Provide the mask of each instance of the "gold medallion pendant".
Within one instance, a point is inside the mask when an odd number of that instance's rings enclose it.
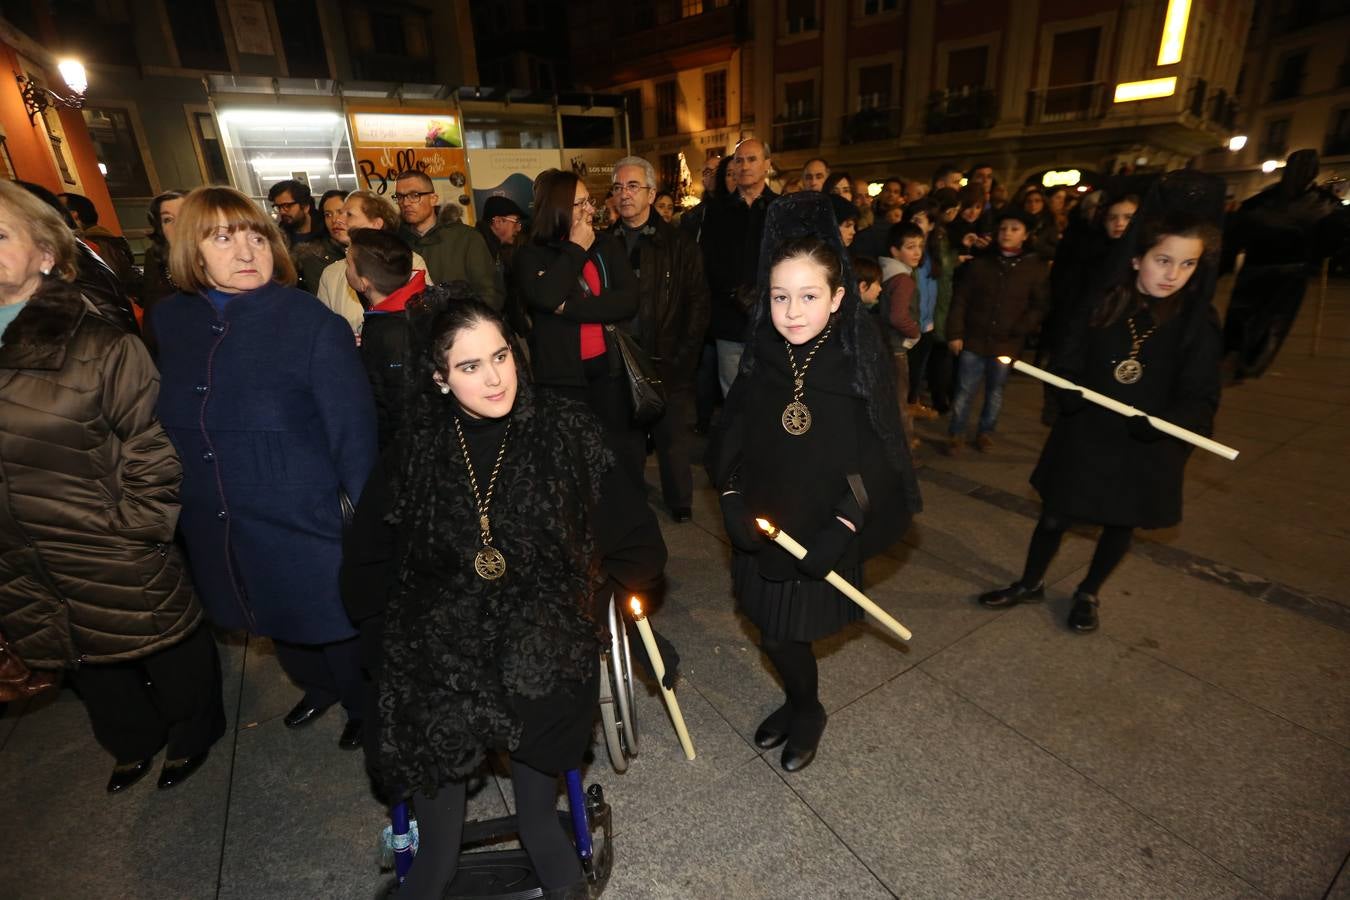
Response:
[[[503,555],[495,548],[488,545],[479,550],[474,559],[474,567],[477,574],[485,580],[496,580],[503,576],[506,570],[506,562]]]
[[[812,418],[810,410],[803,402],[794,400],[785,407],[781,417],[782,426],[790,435],[797,436],[805,434],[811,428]]]
[[[1128,358],[1121,361],[1114,369],[1114,377],[1119,383],[1129,385],[1137,382],[1142,378],[1143,366],[1136,358]]]

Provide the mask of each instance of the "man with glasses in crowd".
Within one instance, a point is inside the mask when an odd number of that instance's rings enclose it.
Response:
[[[486,199],[476,227],[486,244],[493,261],[497,290],[504,299],[508,293],[512,254],[524,224],[524,213],[514,201],[504,195],[494,195]],[[512,310],[512,304],[506,304],[508,311]],[[513,328],[518,328],[517,323],[513,322]]]
[[[499,311],[503,308],[503,297],[497,286],[495,264],[486,242],[475,229],[462,223],[440,224],[437,218],[439,198],[429,177],[423,172],[410,170],[401,173],[396,177],[394,199],[403,223],[398,235],[426,260],[428,273],[435,284],[444,284],[459,280],[468,282],[480,298]]]
[[[292,251],[305,242],[322,239],[326,233],[315,211],[315,205],[309,186],[297,180],[289,179],[273,184],[268,193],[268,198],[277,221]]]
[[[650,161],[632,155],[616,162],[611,194],[617,201],[620,220],[609,230],[623,242],[639,284],[639,306],[633,333],[652,359],[666,391],[666,409],[663,417],[651,426],[651,437],[657,454],[663,498],[675,522],[690,522],[693,492],[688,426],[692,415],[694,380],[709,316],[709,303],[700,250],[692,239],[654,213],[653,204],[657,191],[656,173]]]

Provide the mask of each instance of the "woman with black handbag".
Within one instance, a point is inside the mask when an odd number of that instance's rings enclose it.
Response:
[[[622,465],[640,480],[645,462],[645,435],[634,420],[634,400],[623,351],[642,352],[633,345],[622,349],[620,343],[638,309],[638,282],[621,243],[608,234],[595,232],[592,219],[596,207],[584,183],[574,173],[549,169],[536,178],[530,240],[516,252],[515,274],[518,293],[534,319],[528,342],[535,383],[542,389],[584,401],[598,416]]]

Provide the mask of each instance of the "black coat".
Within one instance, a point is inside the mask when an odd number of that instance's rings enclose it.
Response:
[[[1075,520],[1099,524],[1154,528],[1168,527],[1181,520],[1183,472],[1192,446],[1106,409],[1071,395],[1051,432],[1030,482],[1039,490],[1047,510]],[[1215,313],[1207,299],[1191,294],[1180,299],[1184,308],[1144,342],[1139,358],[1144,367],[1142,379],[1131,385],[1120,384],[1112,375],[1117,364],[1128,355],[1132,341],[1125,317],[1107,327],[1089,327],[1090,311],[1079,314],[1056,353],[1055,372],[1076,383],[1198,433],[1210,435],[1220,395],[1219,361],[1222,345]],[[1141,313],[1135,323],[1142,332],[1153,319]]]
[[[635,332],[639,343],[650,355],[665,383],[671,387],[691,386],[701,353],[710,315],[708,288],[704,277],[702,256],[698,247],[690,237],[664,221],[653,211],[641,231],[632,259],[636,257],[639,288],[639,307]],[[623,225],[620,221],[610,229],[616,240],[624,242]]]
[[[964,349],[981,356],[1020,355],[1027,336],[1036,330],[1049,307],[1049,266],[1032,251],[1011,257],[996,253],[976,257],[967,263],[962,277],[956,282],[945,329],[947,341],[964,340]]]
[[[759,262],[766,212],[778,195],[766,187],[752,205],[747,205],[737,192],[725,198],[711,201],[703,223],[700,242],[711,301],[710,336],[717,339],[739,342],[747,340],[748,310],[755,302],[754,292],[759,278]]]
[[[378,446],[382,449],[389,446],[401,420],[406,386],[406,376],[409,372],[409,329],[406,311],[367,311],[364,316],[360,352],[370,383],[375,404]]]
[[[580,355],[580,324],[585,323],[629,323],[638,310],[638,283],[621,242],[604,232],[597,234],[589,251],[570,241],[541,244],[530,241],[515,252],[514,275],[517,290],[533,320],[528,342],[534,382],[542,386],[583,387],[587,384]],[[603,286],[600,296],[589,296],[583,288],[582,271],[587,260],[595,260]],[[606,335],[613,371],[618,367],[617,352]],[[553,311],[565,302],[564,311],[559,314]]]

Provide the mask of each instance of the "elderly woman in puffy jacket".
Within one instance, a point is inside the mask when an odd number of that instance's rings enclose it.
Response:
[[[19,657],[34,669],[68,669],[89,714],[95,736],[116,761],[106,789],[115,794],[142,778],[160,748],[167,748],[159,782],[161,789],[180,783],[199,768],[224,729],[219,658],[173,538],[179,511],[180,463],[154,412],[159,383],[155,367],[139,338],[106,321],[74,286],[76,249],[72,234],[54,211],[21,188],[0,181],[0,627]]]

